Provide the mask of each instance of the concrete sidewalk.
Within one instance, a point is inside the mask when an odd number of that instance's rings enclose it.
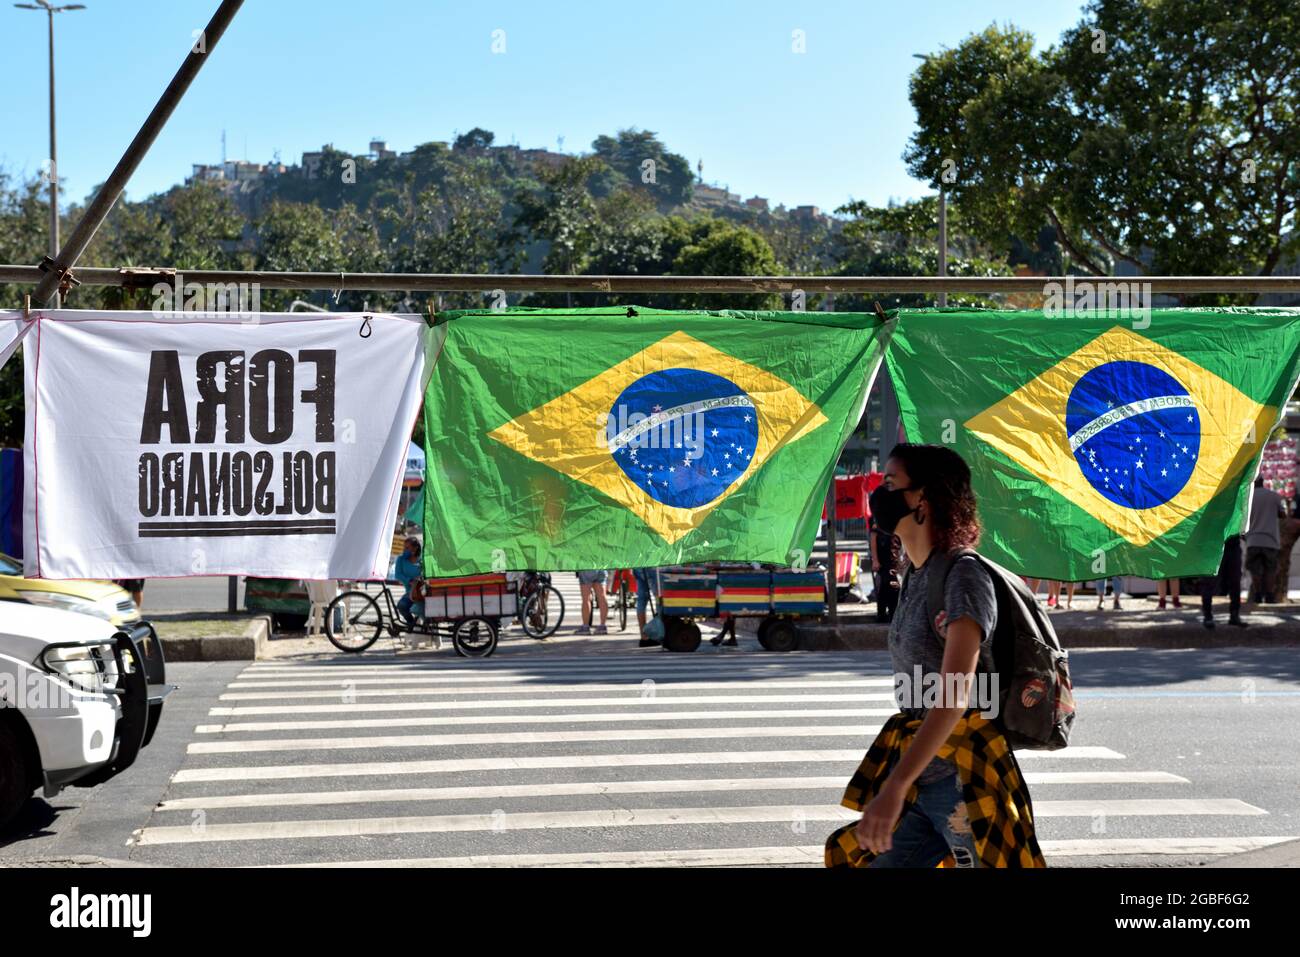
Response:
[[[1075,601],[1089,610],[1052,611],[1049,615],[1064,648],[1099,647],[1203,648],[1235,646],[1300,646],[1300,603],[1242,606],[1242,616],[1248,627],[1241,628],[1228,625],[1228,598],[1215,598],[1213,608],[1216,627],[1212,631],[1203,627],[1199,599],[1184,602],[1182,607],[1156,611],[1155,599],[1123,598],[1123,610],[1111,610],[1108,597],[1105,610],[1097,611],[1087,596]],[[826,624],[807,624],[798,629],[807,650],[877,650],[887,648],[888,625],[876,622],[873,604],[841,605],[838,629]]]

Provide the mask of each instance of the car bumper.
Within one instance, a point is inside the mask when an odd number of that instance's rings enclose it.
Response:
[[[115,686],[104,694],[87,694],[76,696],[70,713],[65,712],[36,718],[46,723],[46,740],[59,742],[52,755],[42,754],[46,797],[50,797],[69,784],[89,787],[104,782],[132,766],[143,748],[149,744],[160,721],[164,698],[174,689],[165,682],[165,662],[162,649],[152,625],[143,620],[120,632],[111,641],[64,643],[46,648],[99,646],[106,661],[111,657],[116,669]]]

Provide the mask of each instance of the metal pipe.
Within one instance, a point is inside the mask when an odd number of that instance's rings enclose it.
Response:
[[[811,276],[705,276],[465,274],[294,272],[209,270],[179,271],[184,283],[214,284],[249,283],[269,289],[336,290],[345,283],[347,290],[445,292],[534,291],[608,293],[695,293],[814,292],[852,294],[966,292],[1042,293],[1049,283],[1092,283],[1096,288],[1111,283],[1149,285],[1151,293],[1300,293],[1300,276],[1051,277]],[[77,279],[84,285],[147,289],[160,282],[175,285],[178,273],[176,269],[86,267],[77,270]],[[0,265],[0,283],[31,284],[50,278],[38,266]]]
[[[204,31],[193,45],[179,69],[112,172],[90,203],[66,244],[46,267],[33,295],[38,304],[49,301],[66,275],[76,263],[124,190],[131,177],[239,9],[244,0],[223,0]]]
[[[50,181],[49,185],[51,222],[50,229],[50,257],[56,256],[59,248],[59,220],[57,146],[56,134],[55,87],[55,59],[54,44],[53,9],[47,10],[49,59],[49,129],[50,151]]]
[[[836,531],[837,509],[836,483],[834,469],[832,471],[829,490],[826,497],[826,505],[825,533],[827,544],[828,566],[826,573],[828,621],[832,628],[838,628],[837,564],[838,560],[837,537]]]
[[[938,277],[947,277],[947,207],[945,190],[941,187],[939,191],[938,208]],[[947,292],[942,290],[937,295],[937,306],[941,308],[947,306]]]

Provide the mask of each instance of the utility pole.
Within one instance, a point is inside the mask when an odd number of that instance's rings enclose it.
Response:
[[[939,184],[938,203],[938,246],[938,277],[947,277],[947,223],[946,194],[941,173]],[[937,306],[941,308],[947,306],[947,295],[946,291],[939,291],[936,298]],[[913,53],[913,57],[928,63],[932,55],[927,54]]]
[[[122,193],[128,181],[241,6],[244,0],[222,0],[205,30],[200,33],[182,64],[111,173],[87,206],[66,244],[41,264],[43,276],[32,295],[33,303],[44,303],[54,297],[62,283],[75,281],[69,274]]]
[[[939,245],[938,274],[941,278],[947,276],[947,224],[946,193],[941,183],[939,190],[938,213],[938,241]],[[937,305],[942,308],[947,305],[947,291],[940,291],[937,295]]]
[[[15,3],[16,8],[47,12],[48,25],[49,83],[49,189],[50,223],[49,254],[52,259],[57,255],[59,247],[59,186],[56,129],[54,34],[53,21],[54,13],[86,9],[83,4],[74,4],[55,6],[47,0],[37,0],[36,4],[24,3]],[[56,305],[61,305],[60,296],[56,301]]]

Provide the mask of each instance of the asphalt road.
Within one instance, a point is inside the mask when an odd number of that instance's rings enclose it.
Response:
[[[98,789],[34,801],[24,819],[0,839],[0,860],[94,855],[146,864],[197,866],[300,864],[657,864],[818,865],[824,835],[852,813],[837,807],[843,786],[889,707],[888,658],[880,652],[769,654],[745,638],[737,651],[704,645],[694,656],[632,650],[616,637],[606,653],[558,656],[526,641],[507,641],[488,661],[459,661],[449,651],[281,662],[173,665],[172,676],[181,686],[169,702],[160,734],[135,768]],[[1044,849],[1052,866],[1190,865],[1300,834],[1300,777],[1292,730],[1300,724],[1300,658],[1292,648],[1203,651],[1105,650],[1072,652],[1081,715],[1070,749],[1023,756]]]

